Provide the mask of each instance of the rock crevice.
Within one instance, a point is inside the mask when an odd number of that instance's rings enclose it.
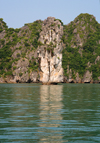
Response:
[[[47,83],[54,83],[63,82],[63,77],[62,60],[62,52],[63,48],[62,45],[61,38],[63,34],[63,27],[60,22],[61,21],[54,19],[56,18],[50,17],[48,19],[43,22],[42,29],[39,40],[42,44],[42,45],[38,47],[38,57],[40,65],[39,68],[40,81],[46,84]]]

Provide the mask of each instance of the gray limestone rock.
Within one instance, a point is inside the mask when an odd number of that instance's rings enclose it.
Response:
[[[79,77],[79,73],[77,71],[76,76],[76,80],[75,78],[76,82],[77,83],[81,83],[81,78]]]
[[[39,40],[42,44],[42,45],[38,47],[38,51],[37,52],[38,54],[39,68],[40,81],[44,83],[54,83],[63,82],[63,76],[62,59],[62,53],[61,53],[63,49],[62,45],[61,38],[63,34],[63,27],[60,22],[61,21],[57,20],[53,17],[48,17],[43,23],[42,27],[42,31],[41,31]]]
[[[100,56],[98,56],[95,61],[95,65],[99,60],[100,62]]]
[[[5,81],[3,77],[0,77],[0,83],[5,83]]]
[[[13,71],[14,81],[17,82],[28,82],[29,81],[29,77],[28,70],[29,63],[28,59],[23,58],[25,59],[21,58],[15,65],[13,62],[12,69],[13,67]],[[16,68],[15,69],[15,67],[16,67]]]
[[[30,75],[30,79],[32,83],[37,82],[38,82],[38,73],[36,72],[31,72]]]
[[[92,72],[89,72],[89,70],[87,70],[84,75],[83,78],[82,82],[86,83],[90,83],[92,80]]]
[[[19,58],[21,54],[21,50],[16,50],[13,54],[13,56],[12,54],[13,59]]]

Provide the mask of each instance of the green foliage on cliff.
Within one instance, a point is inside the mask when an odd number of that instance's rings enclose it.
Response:
[[[65,76],[67,73],[67,65],[69,65],[69,69],[73,69],[71,70],[74,71],[78,72],[80,76],[84,76],[83,75],[86,69],[86,63],[85,58],[83,61],[83,59],[79,53],[78,54],[78,49],[76,48],[66,47],[63,51],[63,60],[62,67],[63,65]]]
[[[4,21],[3,22],[3,18],[0,18],[0,34],[4,29],[5,31],[8,27]]]
[[[38,66],[39,66],[35,59],[33,59],[29,61],[30,65],[29,63],[29,72],[32,71],[38,71]]]
[[[98,78],[100,75],[100,61],[98,62],[96,63],[98,64],[93,64],[90,69],[91,72],[92,70],[92,76],[94,80],[98,80]]]
[[[35,21],[34,23],[28,24],[28,26],[31,31],[31,35],[30,39],[37,38],[38,39],[39,38],[39,34],[41,30],[42,26],[41,27],[42,21],[40,20]]]
[[[59,19],[55,19],[54,21],[58,20],[61,24],[63,26],[64,25],[62,21]]]
[[[11,71],[11,67],[12,63],[11,60],[12,52],[10,48],[11,44],[9,41],[5,46],[2,46],[4,47],[0,49],[0,74],[6,73],[6,70],[10,71],[9,70]],[[3,71],[3,72],[2,73],[2,71]]]
[[[97,65],[95,62],[97,56],[100,56],[100,25],[95,19],[92,15],[86,14],[80,14],[74,21],[69,24],[65,26],[64,27],[64,33],[62,39],[65,45],[65,49],[63,51],[63,63],[64,73],[68,78],[67,69],[67,65],[69,65],[69,69],[70,69],[76,73],[78,72],[81,78],[84,74],[87,69],[93,73],[92,75],[93,79],[97,79],[100,75],[100,71],[99,69],[100,65],[100,61]],[[91,66],[88,66],[88,64],[89,62]]]
[[[77,17],[76,17],[74,21],[70,22],[68,25],[64,25],[62,21],[58,19],[54,19],[56,20],[54,21],[59,20],[64,29],[62,39],[61,39],[64,44],[64,50],[62,51],[63,57],[62,64],[64,71],[64,75],[68,77],[69,75],[68,70],[68,66],[72,71],[72,76],[75,80],[75,73],[77,73],[78,72],[80,77],[82,78],[85,72],[85,71],[90,70],[88,71],[92,72],[92,76],[94,80],[98,80],[98,78],[100,75],[100,60],[96,60],[99,55],[100,57],[100,25],[95,19],[95,17],[86,13],[87,14],[81,14]],[[38,41],[39,37],[42,27],[42,21],[38,20],[32,23],[26,24],[21,28],[17,29],[12,28],[8,28],[6,24],[3,20],[4,19],[0,18],[0,38],[1,36],[0,43],[0,75],[4,75],[4,76],[8,75],[12,75],[12,69],[15,70],[17,69],[17,65],[18,61],[22,58],[25,58],[29,60],[29,67],[27,67],[28,71],[38,71],[38,62],[37,62],[35,53],[38,47],[38,46],[43,45],[42,43]],[[47,47],[47,51],[52,53],[53,56],[53,49],[57,46],[52,44],[52,41]],[[60,28],[60,26],[58,23],[58,28]],[[54,27],[53,23],[51,26]],[[19,50],[21,52],[16,52]]]
[[[19,60],[22,58],[27,57],[28,59],[28,53],[29,55],[30,51],[34,50],[42,43],[38,42],[39,34],[41,30],[42,25],[42,21],[40,20],[34,22],[29,24],[27,24],[23,27],[18,29],[10,28],[7,27],[5,22],[4,22],[2,18],[0,20],[0,33],[4,36],[1,36],[0,43],[0,75],[4,75],[4,76],[12,74],[12,67],[14,71],[17,68],[13,68],[12,65],[15,61],[12,56],[14,52],[15,54],[16,52],[16,50],[21,50],[21,54],[17,53],[16,56],[16,65],[18,61]],[[34,66],[33,67],[32,70],[37,70],[38,64],[38,63],[33,64],[33,66],[31,63],[30,67]],[[4,32],[4,34],[1,33]],[[14,67],[16,67],[15,65]]]

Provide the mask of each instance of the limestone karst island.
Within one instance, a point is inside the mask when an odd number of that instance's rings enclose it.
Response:
[[[40,82],[44,84],[48,84],[67,83],[100,83],[100,24],[96,20],[94,16],[87,14],[81,14],[68,24],[64,25],[62,21],[53,17],[48,17],[45,21],[38,20],[32,23],[25,24],[24,26],[18,29],[8,28],[5,22],[0,17],[0,83],[31,83]]]

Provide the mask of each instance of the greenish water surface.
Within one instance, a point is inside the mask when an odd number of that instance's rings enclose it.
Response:
[[[57,143],[91,143],[100,142],[100,84],[69,84],[51,85],[29,84],[0,84],[0,143]]]

